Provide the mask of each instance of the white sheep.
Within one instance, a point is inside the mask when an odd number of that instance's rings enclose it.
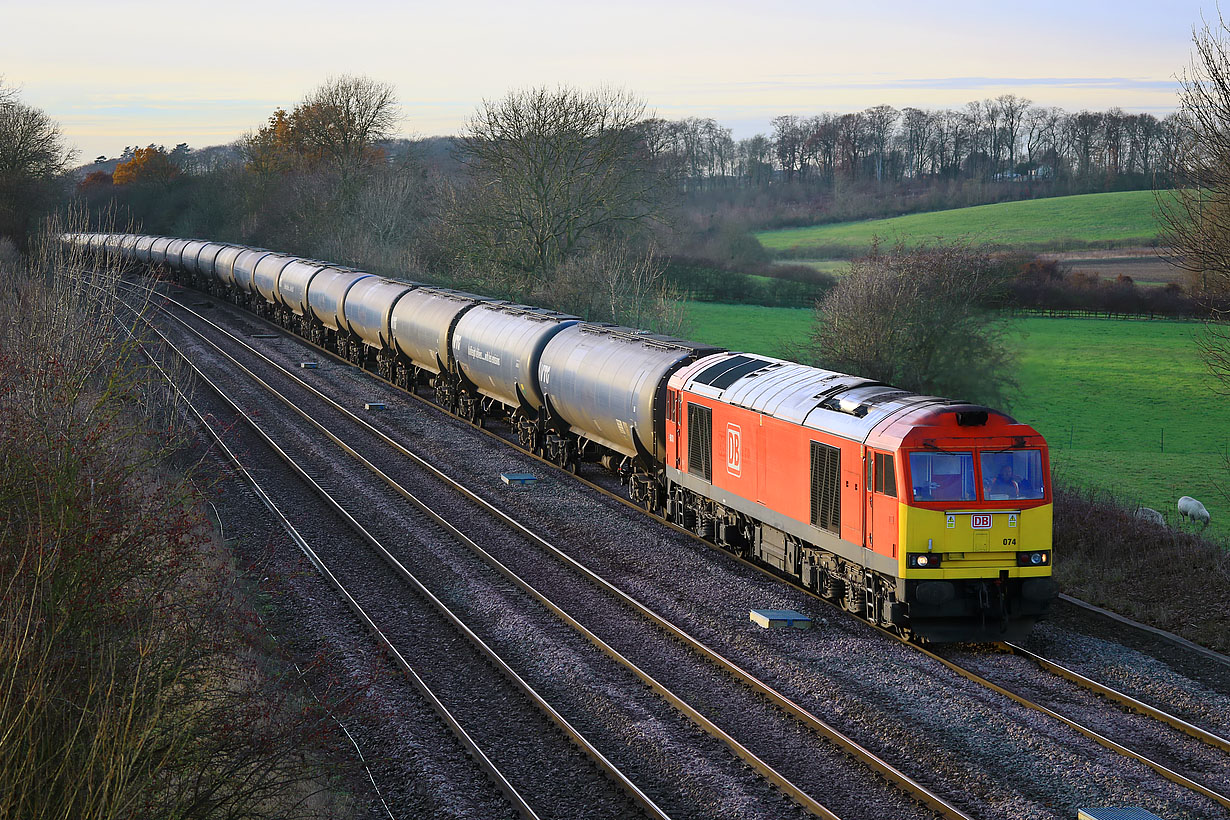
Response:
[[[1166,526],[1165,520],[1162,514],[1158,511],[1154,509],[1146,507],[1140,507],[1135,510],[1134,516],[1143,522],[1155,524],[1161,526]]]
[[[1177,503],[1178,511],[1181,516],[1193,522],[1198,521],[1202,523],[1202,529],[1208,526],[1210,522],[1210,514],[1204,505],[1194,498],[1187,496],[1182,496]]]

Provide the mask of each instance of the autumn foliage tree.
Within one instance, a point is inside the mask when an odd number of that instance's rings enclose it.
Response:
[[[113,176],[105,171],[94,171],[89,174],[80,182],[78,187],[83,190],[90,189],[97,189],[109,187],[114,183]]]
[[[260,129],[244,138],[240,144],[249,170],[264,175],[325,166],[347,177],[381,157],[377,143],[391,136],[397,120],[397,102],[393,86],[364,77],[344,76],[330,80],[305,97],[290,113],[279,108]]]
[[[181,173],[180,168],[172,161],[163,147],[151,145],[145,148],[137,148],[132,159],[118,164],[113,175],[113,184],[120,185],[150,182],[164,184],[173,179]]]

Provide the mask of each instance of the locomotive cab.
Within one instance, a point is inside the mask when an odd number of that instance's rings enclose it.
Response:
[[[1057,590],[1052,578],[1052,503],[1047,445],[1034,429],[996,411],[935,403],[899,415],[874,433],[867,442],[894,451],[902,491],[897,501],[899,576],[898,600],[903,602],[911,630],[934,640],[969,639],[971,627],[986,640],[1009,640],[1023,636],[1047,609]]]

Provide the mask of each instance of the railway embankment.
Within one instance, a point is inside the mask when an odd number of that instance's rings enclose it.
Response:
[[[311,695],[299,673],[265,631],[254,599],[213,526],[206,487],[187,455],[193,442],[158,374],[143,363],[140,346],[118,327],[117,272],[103,268],[80,277],[76,255],[48,249],[27,266],[10,256],[0,262],[0,421],[0,724],[0,815],[8,817],[129,817],[135,806],[159,806],[158,814],[201,818],[223,808],[251,817],[287,817],[343,811],[348,798],[333,792],[348,768],[336,759],[332,710]]]

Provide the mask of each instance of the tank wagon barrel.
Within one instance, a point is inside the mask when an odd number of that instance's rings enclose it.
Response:
[[[665,416],[666,382],[670,374],[685,364],[720,349],[628,328],[583,323],[566,327],[549,340],[538,363],[538,376],[545,400],[549,400],[552,412],[556,412],[583,441],[594,443],[628,458],[639,458],[650,471],[666,460]]]

